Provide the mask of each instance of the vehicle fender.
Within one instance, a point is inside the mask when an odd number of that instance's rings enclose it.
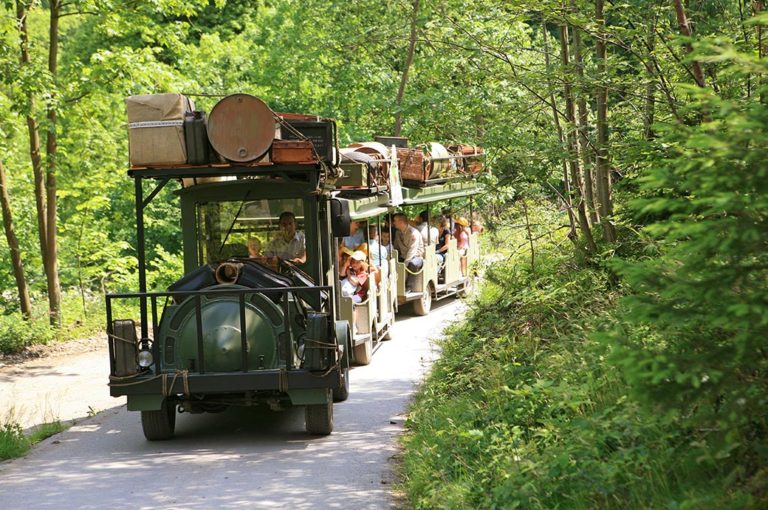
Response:
[[[350,341],[350,328],[349,323],[345,320],[335,321],[335,326],[336,340],[341,349],[341,368],[347,368],[350,366],[350,352],[351,348]]]

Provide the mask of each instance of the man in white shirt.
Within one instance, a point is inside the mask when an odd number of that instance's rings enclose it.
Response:
[[[263,254],[268,257],[277,257],[295,263],[304,263],[306,260],[306,243],[304,233],[297,230],[295,215],[292,212],[286,211],[280,214],[278,226],[279,230],[268,244]]]

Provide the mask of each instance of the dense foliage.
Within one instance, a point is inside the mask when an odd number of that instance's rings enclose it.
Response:
[[[654,307],[657,315],[674,314],[667,302],[636,308],[637,295],[613,285],[612,276],[600,268],[584,268],[561,248],[568,245],[546,201],[528,212],[537,238],[533,270],[525,230],[502,232],[514,250],[487,270],[485,287],[469,308],[467,320],[453,327],[441,345],[442,354],[417,397],[407,425],[412,432],[405,438],[404,487],[414,508],[579,508],[763,508],[766,504],[764,407],[762,387],[750,388],[757,371],[745,383],[736,369],[762,363],[754,357],[747,363],[716,355],[749,347],[731,339],[696,336],[690,352],[676,350],[690,335],[684,323],[675,329],[675,336],[644,314]],[[687,360],[706,373],[722,371],[725,378],[715,378],[718,389],[706,389],[707,383],[689,383]],[[735,322],[730,329],[739,330],[738,312],[730,312],[722,318],[711,316],[710,322]],[[660,285],[657,278],[656,290],[664,295],[676,284]],[[722,349],[708,348],[706,341],[717,342]],[[513,219],[524,225],[522,215]]]
[[[14,351],[34,342],[86,334],[102,327],[104,292],[136,289],[136,272],[132,186],[125,174],[127,159],[124,99],[127,95],[169,91],[189,93],[207,111],[221,95],[243,91],[263,97],[276,111],[310,112],[338,118],[342,144],[392,132],[401,117],[403,133],[414,142],[459,141],[485,145],[493,175],[484,177],[487,191],[479,200],[489,232],[502,232],[493,247],[511,251],[510,258],[488,271],[490,283],[467,325],[457,328],[413,412],[405,475],[411,500],[418,507],[759,507],[766,502],[766,260],[766,158],[768,151],[768,21],[763,0],[558,0],[349,2],[212,0],[133,2],[102,0],[6,0],[0,6],[0,152],[19,250],[9,235],[0,245],[0,322],[0,351]],[[147,219],[151,287],[162,288],[181,275],[179,221],[172,186],[154,200]],[[62,297],[61,328],[52,331],[51,272],[39,213],[43,201],[53,209]],[[24,303],[12,255],[19,255],[33,301],[27,322],[18,320]]]

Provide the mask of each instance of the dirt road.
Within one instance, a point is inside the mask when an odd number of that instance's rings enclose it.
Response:
[[[124,405],[111,408],[38,445],[26,458],[0,464],[0,507],[5,510],[38,508],[119,509],[209,509],[214,508],[385,509],[399,506],[392,492],[392,457],[397,454],[397,438],[402,431],[407,402],[437,352],[429,340],[438,337],[445,326],[459,315],[464,306],[456,300],[439,303],[428,317],[414,317],[402,312],[393,331],[393,340],[383,343],[369,366],[354,368],[350,377],[351,395],[348,401],[335,406],[335,431],[329,437],[315,438],[305,435],[302,409],[273,413],[255,409],[235,410],[215,415],[179,415],[176,439],[166,442],[146,442],[142,435],[139,414],[126,412]],[[104,401],[107,363],[101,356],[95,362],[73,360],[81,370],[91,368],[90,382],[75,390],[81,403],[70,408],[77,414]],[[52,376],[61,390],[81,376],[71,368],[60,365],[41,369],[40,377]],[[5,386],[0,386],[0,399],[6,400]],[[53,404],[62,400],[53,396]]]

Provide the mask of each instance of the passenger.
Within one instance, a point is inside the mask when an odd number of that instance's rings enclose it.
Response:
[[[420,222],[416,228],[418,229],[422,236],[425,246],[434,246],[438,244],[439,232],[437,228],[429,225],[428,218],[429,220],[429,214],[426,210],[421,212],[419,216]]]
[[[441,212],[442,216],[448,220],[450,227],[449,227],[452,231],[454,227],[453,212],[451,207],[442,207]]]
[[[444,263],[451,237],[450,220],[446,217],[442,217],[440,221],[440,226],[437,246],[435,248],[438,261],[441,266]]]
[[[354,252],[348,248],[342,245],[342,247],[339,251],[339,263],[338,267],[339,269],[339,275],[345,275],[351,259],[350,258]]]
[[[424,245],[422,237],[418,230],[409,224],[406,216],[401,213],[393,215],[393,226],[395,227],[394,240],[394,248],[398,250],[400,261],[405,263],[407,267],[411,272],[415,272],[419,270],[423,267]],[[406,281],[406,291],[409,292],[412,287],[414,275],[408,274]]]
[[[389,251],[391,248],[390,230],[388,224],[382,227],[380,239],[380,243],[382,247],[386,247]]]
[[[457,241],[457,247],[460,258],[460,262],[461,272],[463,276],[466,276],[467,264],[467,257],[466,259],[469,243],[469,236],[467,232],[467,227],[469,226],[469,222],[464,217],[458,217],[454,219],[454,227],[453,236]]]
[[[389,248],[380,243],[379,242],[378,226],[372,225],[369,228],[369,255],[375,267],[381,267],[383,261],[384,261],[388,258]]]
[[[351,298],[354,303],[361,303],[364,299],[368,289],[368,281],[369,279],[368,266],[366,262],[366,255],[360,251],[356,251],[349,257],[350,261],[344,277],[341,281],[341,290],[342,296]]]
[[[360,229],[360,221],[353,220],[350,224],[350,235],[343,238],[342,241],[342,245],[348,248],[353,251],[358,249],[365,241],[364,231]]]
[[[250,237],[247,242],[248,256],[251,258],[257,258],[262,256],[262,244],[259,238],[254,237]]]
[[[303,232],[297,230],[295,215],[292,212],[286,211],[280,214],[278,225],[279,229],[275,234],[272,240],[268,244],[265,251],[265,256],[270,257],[275,257],[295,263],[304,263],[306,260],[306,245],[305,236]]]

